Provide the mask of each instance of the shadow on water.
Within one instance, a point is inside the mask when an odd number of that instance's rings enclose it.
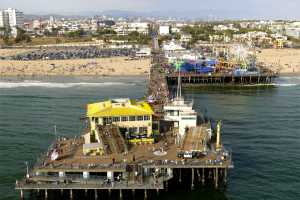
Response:
[[[120,190],[112,190],[110,194],[109,194],[108,190],[97,190],[97,198],[95,198],[95,190],[88,190],[87,192],[84,190],[73,190],[73,200],[79,200],[83,199],[88,200],[103,199],[118,200],[122,199],[125,200],[129,199],[136,200],[171,200],[175,199],[182,200],[180,199],[191,200],[201,199],[204,200],[228,200],[224,192],[220,190],[216,190],[212,187],[203,187],[190,191],[180,190],[180,189],[165,191],[159,191],[159,193],[155,190],[147,190],[147,197],[145,198],[144,190],[135,190],[134,192],[131,190],[122,190],[122,198],[120,198]],[[48,196],[47,200],[59,200],[70,199],[70,190],[53,190],[48,192]],[[35,191],[30,193],[25,199],[36,200],[45,200],[45,192],[41,190],[39,192]]]
[[[186,93],[197,92],[207,92],[226,93],[230,92],[234,93],[242,91],[252,92],[254,93],[261,92],[274,91],[275,91],[279,88],[276,86],[258,86],[240,87],[233,87],[227,86],[229,87],[184,87],[184,91],[188,92]]]
[[[108,189],[102,190],[93,190],[95,189],[87,190],[82,189],[78,190],[72,190],[73,200],[79,200],[83,199],[87,200],[104,199],[118,200],[122,199],[145,200],[143,199],[152,200],[179,200],[183,199],[188,200],[195,200],[200,198],[204,200],[227,200],[226,194],[227,186],[223,178],[223,174],[221,172],[219,175],[219,184],[218,189],[215,189],[215,183],[210,169],[206,169],[204,177],[198,168],[199,173],[192,175],[192,171],[189,169],[173,169],[173,177],[170,181],[164,182],[164,190],[160,190],[158,191],[154,189],[145,191],[144,189],[138,189],[134,190],[128,189],[120,191],[119,189],[112,189],[109,191]],[[47,194],[48,196],[47,200],[57,200],[70,199],[71,190],[48,190]],[[27,199],[45,200],[45,190],[40,190],[39,192],[35,191],[30,193]]]

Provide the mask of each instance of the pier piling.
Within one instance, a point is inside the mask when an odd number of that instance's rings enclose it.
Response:
[[[203,167],[202,169],[202,185],[206,184],[205,183],[205,171]]]
[[[122,200],[123,199],[122,190],[121,188],[119,191],[119,199]]]
[[[218,180],[219,176],[218,172],[218,168],[216,168],[215,171],[215,187],[217,190],[218,186]]]
[[[23,200],[24,199],[24,195],[23,190],[20,190],[20,200]]]
[[[192,175],[191,186],[191,190],[195,189],[194,188],[194,169],[192,167]]]
[[[70,199],[73,200],[73,191],[74,190],[70,189]]]
[[[182,181],[181,176],[181,167],[179,170],[179,183],[183,182]]]
[[[94,190],[95,196],[95,200],[99,199],[98,198],[98,196],[97,189]]]
[[[227,169],[224,169],[224,184],[227,184]]]
[[[147,200],[147,189],[145,189],[144,192],[144,200]]]
[[[108,189],[108,193],[110,199],[111,197],[111,189]]]

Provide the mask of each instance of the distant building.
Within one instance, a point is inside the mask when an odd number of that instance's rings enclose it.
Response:
[[[170,27],[168,26],[160,26],[159,29],[159,34],[163,36],[164,35],[169,35],[170,33]]]
[[[150,57],[151,55],[151,48],[147,47],[145,48],[143,48],[138,51],[137,51],[135,56],[138,57]]]
[[[179,33],[180,31],[181,30],[177,27],[172,27],[171,29],[171,33]]]
[[[35,29],[40,29],[42,24],[41,24],[40,20],[34,20],[32,24],[34,30]]]
[[[168,52],[171,51],[180,51],[185,50],[181,45],[175,42],[175,40],[173,40],[168,43],[165,42],[162,46],[162,48],[163,50]]]
[[[51,27],[55,25],[56,21],[55,17],[54,16],[50,16],[49,21],[49,26],[51,26]]]
[[[145,35],[149,33],[149,24],[145,22],[132,22],[134,23],[129,23],[128,28],[128,32],[132,32],[136,31],[140,33]]]
[[[7,9],[3,11],[8,14],[9,22],[9,26],[12,27],[23,27],[24,19],[24,14],[16,9],[10,8]]]
[[[9,8],[8,9],[0,11],[0,27],[9,27],[11,31],[10,30],[10,34],[14,37],[18,36],[17,35],[17,27],[23,27],[24,21],[23,13],[15,9]]]
[[[287,28],[286,31],[286,35],[292,37],[299,39],[300,37],[300,28]]]
[[[192,35],[188,33],[185,33],[181,34],[181,36],[180,41],[184,43],[187,43],[191,41],[192,39]]]
[[[8,13],[4,11],[0,11],[0,27],[8,27],[9,25],[9,17]]]

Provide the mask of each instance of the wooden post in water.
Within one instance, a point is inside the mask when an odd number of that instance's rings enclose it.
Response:
[[[111,197],[111,189],[108,189],[109,197],[110,199]]]
[[[204,186],[205,182],[205,171],[203,167],[202,169],[202,183]]]
[[[179,168],[179,183],[183,182],[182,181],[181,176],[181,168]]]
[[[191,190],[195,189],[194,188],[194,169],[192,167],[192,177],[191,186]]]
[[[215,187],[217,190],[218,186],[218,177],[219,179],[218,175],[219,177],[218,172],[218,168],[216,168],[215,171]]]
[[[73,191],[74,190],[70,189],[70,199],[72,200],[73,198]]]
[[[48,192],[46,188],[45,191],[45,199],[48,199]]]
[[[227,168],[225,168],[224,171],[224,183],[227,184]]]
[[[123,199],[122,193],[122,189],[120,189],[119,192],[119,198],[120,200]]]
[[[20,190],[20,200],[23,200],[24,199],[24,195],[23,190]]]
[[[97,189],[94,190],[95,194],[95,200],[99,199],[98,198],[98,196]]]
[[[147,200],[147,189],[144,189],[144,200]]]
[[[168,181],[164,182],[166,183],[166,188],[165,188],[167,192],[168,190]]]

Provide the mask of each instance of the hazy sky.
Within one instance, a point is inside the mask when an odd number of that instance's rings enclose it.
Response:
[[[162,11],[171,13],[180,11],[181,12],[187,11],[200,12],[204,10],[213,10],[222,13],[231,12],[237,12],[241,15],[256,17],[266,16],[264,17],[289,18],[300,18],[300,0],[0,0],[0,8],[13,7],[23,11],[28,14],[33,13],[40,13],[44,12],[51,13],[76,12],[87,11],[123,10],[136,11]]]

